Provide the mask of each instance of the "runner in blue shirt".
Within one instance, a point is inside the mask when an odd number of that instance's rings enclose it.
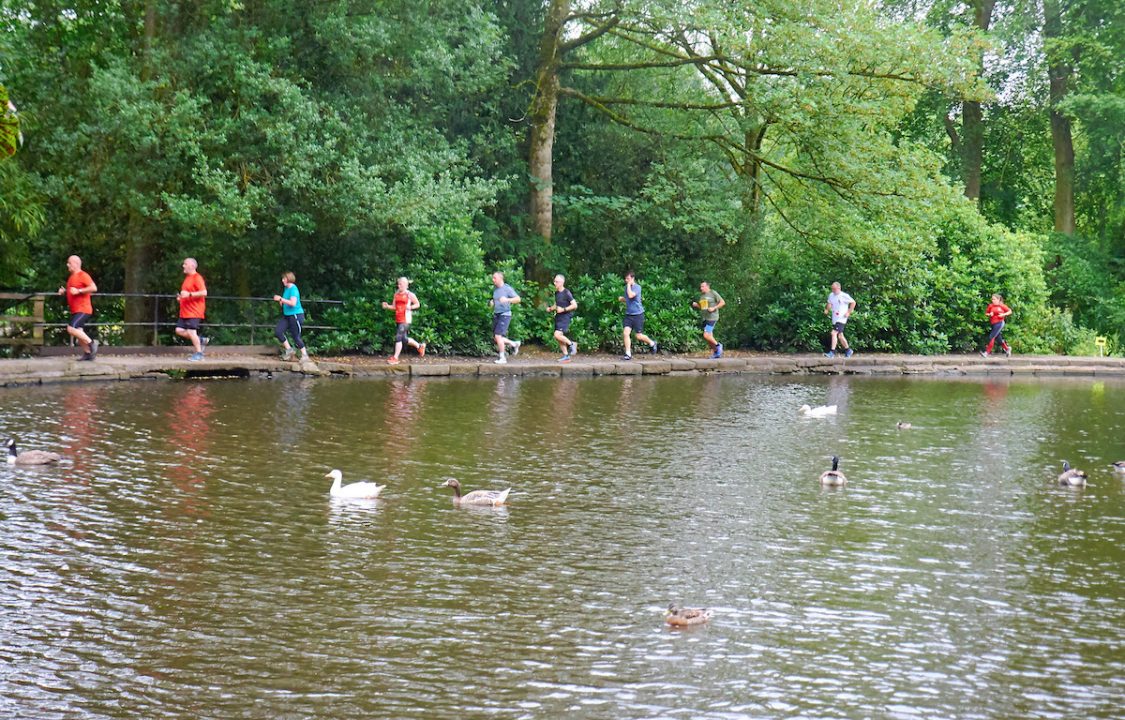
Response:
[[[625,275],[625,295],[618,298],[620,302],[625,303],[625,314],[623,320],[624,360],[631,360],[631,333],[635,331],[638,340],[648,343],[652,353],[657,353],[659,348],[657,342],[644,334],[644,310],[642,302],[642,289],[635,279],[634,271],[628,271]]]

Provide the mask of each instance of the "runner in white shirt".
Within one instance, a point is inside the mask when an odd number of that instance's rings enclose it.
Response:
[[[826,357],[834,358],[838,341],[845,351],[845,357],[850,357],[854,354],[844,335],[844,328],[850,316],[855,309],[856,303],[851,296],[843,292],[839,282],[834,282],[831,286],[831,292],[828,296],[825,308],[825,314],[832,317],[831,347],[829,352],[825,353]]]

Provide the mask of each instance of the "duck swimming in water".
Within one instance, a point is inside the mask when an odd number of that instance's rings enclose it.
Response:
[[[324,476],[334,480],[330,489],[330,495],[334,497],[360,499],[375,499],[385,489],[386,485],[380,486],[373,482],[362,481],[342,486],[342,474],[340,470],[334,469]]]
[[[1068,462],[1063,460],[1063,471],[1058,477],[1058,484],[1074,487],[1085,487],[1087,482],[1087,474],[1081,470],[1071,468]]]
[[[490,490],[475,490],[463,495],[461,493],[461,487],[458,480],[451,478],[444,482],[442,487],[452,487],[454,494],[454,501],[460,504],[500,506],[505,504],[511,488],[502,491]]]
[[[833,405],[812,407],[806,404],[799,407],[799,412],[808,417],[823,417],[837,414],[837,405]]]
[[[29,466],[34,465],[41,465],[52,464],[60,461],[62,456],[57,453],[38,450],[31,450],[20,453],[17,449],[15,439],[11,437],[6,444],[8,449],[7,462],[8,464]]]
[[[896,426],[897,429],[904,430],[912,429],[912,424],[908,422],[898,422]]]
[[[839,460],[839,456],[832,456],[832,469],[824,472],[820,476],[820,485],[832,487],[847,485],[847,479],[843,473],[838,470]]]
[[[1117,472],[1120,473],[1125,474],[1125,460],[1121,461],[1117,461],[1110,466]]]
[[[670,604],[666,613],[666,623],[671,626],[676,627],[685,627],[703,624],[708,622],[711,618],[713,614],[711,610],[706,608],[679,608],[673,604]]]

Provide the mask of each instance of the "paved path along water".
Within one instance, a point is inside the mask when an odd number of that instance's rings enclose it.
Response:
[[[361,377],[381,376],[400,377],[531,375],[547,376],[632,375],[660,375],[709,372],[762,374],[947,375],[1046,376],[1125,376],[1125,358],[1050,356],[1018,356],[1011,358],[982,358],[976,355],[923,356],[896,354],[866,354],[853,357],[828,359],[819,354],[786,354],[746,353],[718,359],[669,354],[623,362],[609,355],[587,355],[565,365],[549,359],[515,358],[505,365],[472,358],[434,358],[391,366],[372,358],[340,358],[301,363],[282,361],[278,358],[246,353],[223,353],[219,351],[198,362],[187,362],[187,355],[103,355],[94,362],[82,362],[69,358],[43,358],[0,360],[0,387],[62,382],[265,375],[276,373],[295,373],[312,376]]]

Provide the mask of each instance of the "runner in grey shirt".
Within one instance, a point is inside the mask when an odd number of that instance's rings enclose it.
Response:
[[[507,361],[506,347],[512,347],[512,355],[517,355],[522,342],[510,340],[506,337],[512,316],[511,306],[520,302],[520,298],[511,286],[505,283],[503,272],[494,272],[492,276],[494,287],[492,298],[489,303],[493,310],[493,335],[498,351],[499,356],[495,363],[504,365]]]

